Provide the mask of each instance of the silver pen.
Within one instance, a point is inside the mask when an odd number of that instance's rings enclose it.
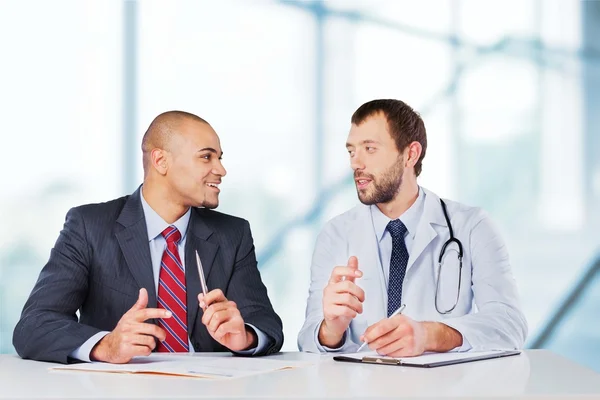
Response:
[[[197,250],[196,249],[195,253],[198,271],[200,279],[203,295],[206,296],[208,292],[208,290],[202,265],[201,261],[198,254]]]
[[[401,313],[407,305],[403,304],[387,318],[390,318]],[[357,351],[357,353],[361,351],[368,343],[367,342],[363,342],[363,344],[361,345]]]

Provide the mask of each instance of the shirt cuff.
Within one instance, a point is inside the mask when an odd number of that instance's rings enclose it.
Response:
[[[258,345],[254,348],[241,351],[236,351],[237,354],[244,355],[254,355],[266,349],[268,342],[268,338],[262,331],[251,324],[246,323],[245,326],[250,328],[256,333]]]
[[[446,320],[448,321],[439,321],[443,324],[455,330],[461,334],[462,338],[462,345],[449,350],[451,352],[466,352],[472,349],[472,347],[465,335],[462,328],[451,322],[452,321]]]
[[[322,320],[317,326],[314,339],[318,350],[323,353],[326,352],[340,352],[344,349],[344,345],[346,342],[347,335],[347,331],[345,332],[344,332],[340,346],[336,348],[332,348],[324,346],[320,343],[318,336],[323,321]]]
[[[101,331],[94,335],[81,345],[69,354],[69,357],[82,361],[87,362],[91,362],[90,356],[93,348],[100,340],[110,332],[108,331]]]
[[[472,349],[472,347],[469,342],[464,335],[463,336],[461,332],[463,342],[462,346],[456,348],[451,350],[451,351],[458,352],[464,352],[468,351]]]

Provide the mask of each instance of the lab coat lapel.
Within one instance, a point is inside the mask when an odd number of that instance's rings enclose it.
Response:
[[[419,221],[412,248],[409,251],[409,260],[407,266],[407,273],[419,258],[424,251],[437,236],[438,235],[432,224],[447,226],[447,224],[444,218],[439,197],[432,192],[424,188],[420,188],[425,191],[425,202],[423,208],[423,213]]]
[[[369,324],[376,322],[386,317],[387,301],[387,294],[384,275],[380,260],[376,236],[374,231],[370,208],[367,206],[358,206],[356,217],[349,227],[350,237],[349,243],[350,255],[354,255],[358,258],[359,268],[363,273],[363,277],[356,281],[357,285],[361,287],[365,293],[365,300],[363,304],[363,315]]]

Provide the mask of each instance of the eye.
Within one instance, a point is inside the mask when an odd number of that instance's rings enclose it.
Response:
[[[199,157],[206,160],[210,160],[211,158],[211,154],[209,153],[203,155],[202,155]]]
[[[354,155],[355,151],[353,150],[348,150],[348,154],[352,157]]]
[[[372,153],[376,150],[374,147],[367,146],[366,148],[367,152]]]

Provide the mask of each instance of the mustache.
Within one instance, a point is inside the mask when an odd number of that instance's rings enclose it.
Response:
[[[374,175],[368,174],[361,172],[355,172],[354,175],[354,179],[362,178],[366,178],[370,179],[374,181],[375,179]]]

